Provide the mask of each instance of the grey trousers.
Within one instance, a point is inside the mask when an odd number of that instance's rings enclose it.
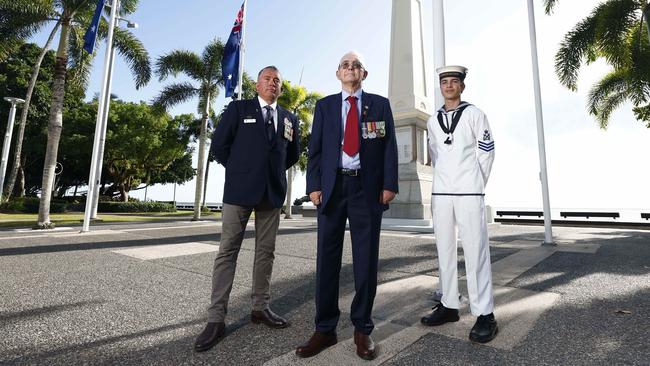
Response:
[[[270,299],[270,282],[274,258],[275,241],[279,224],[280,208],[249,208],[224,203],[222,211],[222,231],[218,254],[214,262],[212,282],[211,304],[208,308],[208,322],[223,322],[226,316],[229,297],[231,292],[236,269],[237,259],[245,233],[246,226],[252,212],[255,211],[255,253],[252,278],[252,310],[261,311],[268,308]]]

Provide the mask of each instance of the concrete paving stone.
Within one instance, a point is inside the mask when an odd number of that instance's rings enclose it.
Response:
[[[139,248],[117,250],[113,251],[114,253],[129,256],[137,259],[146,260],[165,258],[213,252],[217,252],[219,248],[215,245],[192,242],[186,243],[150,246]]]

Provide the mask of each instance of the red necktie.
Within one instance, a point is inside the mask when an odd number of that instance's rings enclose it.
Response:
[[[351,157],[357,154],[359,150],[359,136],[358,127],[359,123],[357,105],[357,97],[353,96],[349,96],[346,100],[350,103],[350,107],[347,115],[344,133],[343,151],[349,156]]]

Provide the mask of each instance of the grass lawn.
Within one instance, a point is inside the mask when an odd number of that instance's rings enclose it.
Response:
[[[176,212],[154,213],[102,213],[98,214],[101,222],[106,223],[135,222],[148,222],[167,219],[188,219],[192,217],[193,211],[178,211]],[[31,228],[37,223],[38,214],[26,214],[20,213],[14,214],[0,213],[0,228],[22,228],[20,227]],[[84,214],[79,212],[74,212],[70,213],[54,213],[50,214],[50,220],[58,226],[64,225],[79,224],[83,222]],[[218,212],[210,212],[208,213],[203,213],[202,216],[214,218],[219,218],[222,214]]]

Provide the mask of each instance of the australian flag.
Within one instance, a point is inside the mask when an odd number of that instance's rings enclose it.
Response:
[[[244,12],[244,5],[243,3],[237,15],[237,16],[229,38],[225,46],[222,62],[222,73],[225,80],[225,96],[229,97],[233,96],[236,85],[237,86],[239,78],[238,71],[239,73],[240,52]]]
[[[84,36],[84,42],[83,49],[87,51],[90,55],[93,53],[98,30],[101,17],[105,2],[105,0],[98,0],[97,6],[89,27],[86,32]]]

